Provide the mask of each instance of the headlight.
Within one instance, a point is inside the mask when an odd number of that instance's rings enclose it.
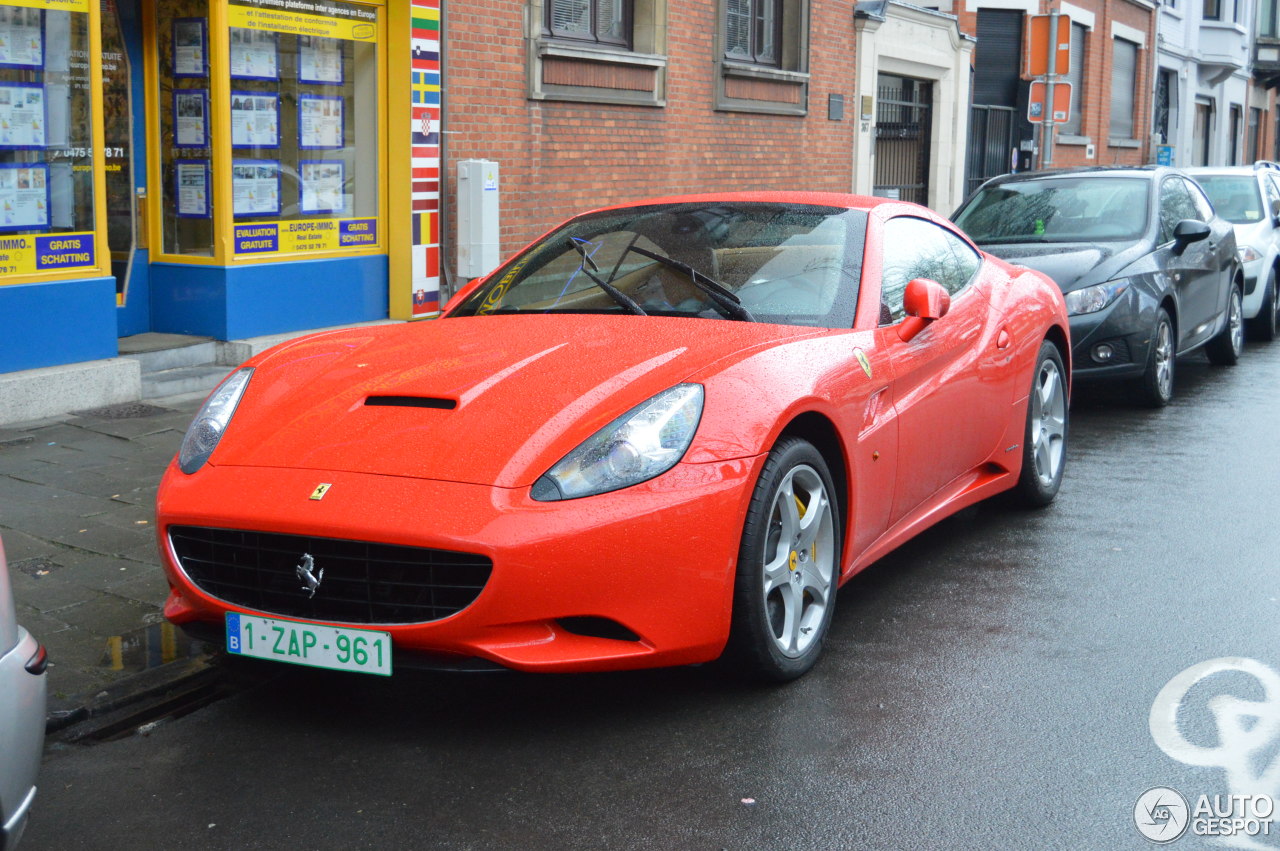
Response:
[[[634,408],[599,431],[567,455],[535,482],[531,494],[536,501],[552,501],[590,496],[624,488],[653,478],[670,469],[681,459],[691,443],[702,413],[704,395],[703,386],[695,384],[680,384],[658,394]]]
[[[253,368],[243,368],[230,375],[213,393],[204,404],[189,427],[181,445],[178,458],[180,468],[184,473],[193,474],[204,465],[218,444],[234,412],[253,373]]]
[[[1113,302],[1129,285],[1128,280],[1119,280],[1088,287],[1065,294],[1065,302],[1069,315],[1075,315],[1093,313],[1101,310]]]
[[[1262,259],[1262,255],[1256,252],[1252,246],[1247,245],[1238,248],[1238,258],[1244,263],[1256,261]]]

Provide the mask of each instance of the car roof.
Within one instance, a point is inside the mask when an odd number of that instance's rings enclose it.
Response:
[[[741,191],[729,192],[705,193],[638,199],[595,209],[588,212],[597,212],[646,206],[697,203],[778,203],[841,207],[869,211],[884,204],[904,205],[908,203],[894,199],[844,193],[809,191]]]
[[[1179,169],[1163,166],[1095,166],[1012,173],[993,178],[985,185],[992,186],[1016,182],[1055,179],[1064,177],[1081,178],[1098,178],[1117,177],[1151,179],[1158,175],[1166,173],[1183,173]]]
[[[1269,171],[1275,170],[1275,166],[1256,167],[1252,166],[1197,166],[1184,169],[1189,175],[1194,175],[1254,176]]]

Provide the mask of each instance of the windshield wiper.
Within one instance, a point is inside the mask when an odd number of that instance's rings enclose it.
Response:
[[[733,318],[744,321],[756,322],[754,316],[743,306],[739,297],[722,284],[681,261],[631,245],[628,250],[649,258],[684,273],[694,285],[707,294],[725,312]]]
[[[620,290],[594,273],[599,271],[598,266],[577,240],[572,237],[568,237],[568,241],[571,247],[579,253],[583,260],[583,264],[579,269],[585,274],[617,303],[629,312],[638,315],[647,315],[640,305]],[[586,268],[589,264],[591,269]]]

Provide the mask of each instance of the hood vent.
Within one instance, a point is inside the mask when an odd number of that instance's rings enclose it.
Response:
[[[457,406],[457,401],[453,399],[415,396],[398,396],[387,395],[383,396],[368,396],[365,405],[372,406],[407,407],[426,408],[448,410],[454,410]]]

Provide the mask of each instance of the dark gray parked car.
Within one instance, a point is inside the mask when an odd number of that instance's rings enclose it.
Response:
[[[43,647],[17,623],[2,542],[0,542],[0,851],[12,851],[21,837],[36,793],[35,781],[41,758],[45,724],[47,655]]]
[[[983,249],[1005,260],[1046,272],[1063,289],[1070,317],[1075,379],[1131,379],[1144,402],[1157,406],[1167,404],[1173,396],[1175,357],[1204,346],[1212,363],[1234,365],[1243,350],[1243,278],[1232,225],[1218,216],[1200,187],[1179,170],[1159,167],[1125,168],[1115,167],[1004,175],[986,182],[961,205],[952,218]]]

